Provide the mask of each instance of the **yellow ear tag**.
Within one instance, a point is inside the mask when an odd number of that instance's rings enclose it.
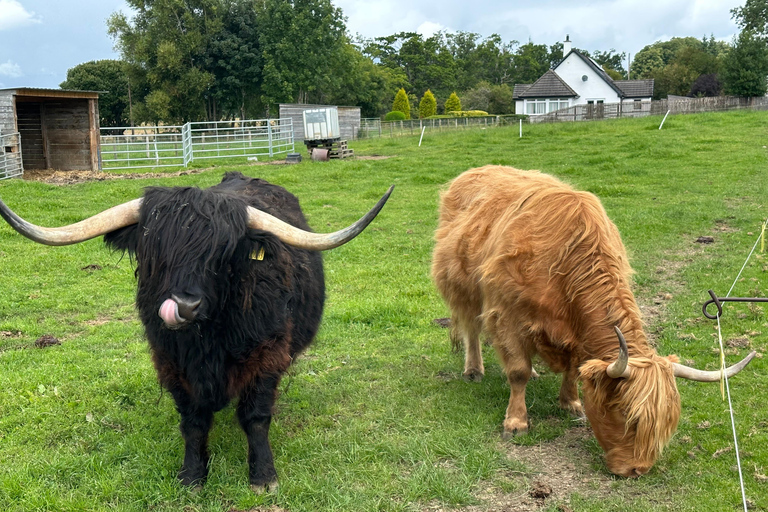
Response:
[[[262,261],[264,258],[265,252],[263,247],[261,247],[258,253],[259,254],[257,254],[255,249],[251,251],[250,255],[250,259],[255,260]]]

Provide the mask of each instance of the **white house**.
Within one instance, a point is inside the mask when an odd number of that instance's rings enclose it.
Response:
[[[625,103],[634,103],[639,110],[641,102],[650,102],[653,94],[654,80],[614,80],[593,60],[574,49],[567,35],[563,49],[563,60],[543,75],[533,84],[515,84],[513,94],[517,114],[539,115],[580,104]]]

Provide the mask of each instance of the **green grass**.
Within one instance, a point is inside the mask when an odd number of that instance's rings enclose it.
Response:
[[[271,438],[281,485],[277,493],[256,496],[248,488],[245,439],[230,407],[217,415],[210,442],[212,460],[208,484],[197,494],[179,486],[175,477],[184,452],[172,399],[160,392],[133,305],[135,285],[130,261],[106,250],[100,239],[62,248],[38,246],[0,224],[0,509],[6,511],[58,510],[219,511],[279,508],[292,511],[359,510],[411,511],[434,507],[488,506],[488,488],[498,498],[525,495],[526,465],[508,458],[499,434],[509,392],[492,350],[486,349],[486,377],[481,384],[461,381],[463,355],[451,353],[447,333],[432,322],[449,314],[430,281],[429,268],[439,189],[467,168],[498,163],[547,172],[598,195],[621,232],[634,268],[637,298],[650,311],[649,328],[662,354],[673,353],[703,369],[716,368],[714,325],[699,313],[709,288],[724,296],[749,252],[768,213],[768,112],[736,112],[670,117],[659,132],[660,118],[526,126],[521,140],[516,126],[426,134],[420,148],[417,136],[353,142],[356,155],[387,155],[385,160],[306,161],[294,166],[255,166],[226,164],[194,175],[138,180],[111,180],[63,187],[19,180],[0,181],[0,197],[23,217],[42,226],[68,224],[116,203],[137,197],[145,185],[213,185],[225,170],[236,170],[280,184],[297,194],[314,230],[330,232],[354,221],[394,182],[396,191],[378,218],[357,240],[325,254],[328,302],[319,338],[283,378]],[[589,484],[565,500],[573,510],[735,510],[741,501],[733,451],[714,458],[715,451],[733,445],[726,405],[720,398],[718,386],[680,381],[683,410],[679,431],[651,473],[636,481],[614,479],[607,494],[591,491]],[[759,358],[731,382],[747,495],[758,510],[768,510],[768,436],[766,362]],[[560,378],[549,372],[527,388],[532,431],[513,442],[546,448],[573,425],[555,405]],[[762,307],[729,304],[722,319],[724,338],[747,337],[752,348],[765,353],[768,320]],[[751,261],[732,295],[764,295],[768,257],[758,254]],[[593,439],[584,443],[586,479],[607,479],[599,448]],[[45,334],[57,336],[62,345],[35,349],[34,340]],[[749,348],[730,349],[729,362],[744,356]],[[695,244],[700,235],[715,236],[715,244]]]

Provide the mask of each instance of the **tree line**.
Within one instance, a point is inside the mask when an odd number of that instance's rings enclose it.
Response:
[[[102,126],[163,122],[167,124],[190,121],[274,117],[279,103],[310,103],[360,106],[363,117],[378,117],[392,109],[395,94],[401,89],[406,90],[414,118],[419,115],[419,100],[428,91],[436,97],[436,112],[442,114],[450,94],[457,93],[463,109],[499,114],[514,113],[513,84],[532,83],[562,59],[563,43],[543,44],[503,40],[497,33],[486,37],[476,33],[442,31],[428,37],[410,31],[375,38],[351,37],[347,31],[342,11],[326,0],[126,0],[133,14],[113,13],[106,26],[122,59],[87,62],[70,69],[62,88],[108,91],[100,96]],[[732,10],[742,30],[732,45],[709,38],[677,38],[649,45],[637,54],[628,71],[625,52],[578,50],[590,57],[614,79],[654,78],[656,96],[729,94],[756,95],[754,76],[762,73],[763,95],[765,85],[766,41],[766,13],[759,0],[748,0],[744,7]]]

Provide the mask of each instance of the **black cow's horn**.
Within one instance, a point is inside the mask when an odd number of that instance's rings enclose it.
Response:
[[[26,221],[13,212],[4,202],[0,199],[0,214],[8,223],[16,231],[36,242],[47,245],[58,246],[76,244],[138,222],[139,216],[139,211],[142,199],[140,198],[116,206],[99,213],[89,218],[71,225],[55,228],[49,228],[37,226]]]
[[[248,221],[249,227],[270,232],[287,244],[298,248],[317,251],[329,250],[348,242],[361,233],[380,211],[393,191],[393,184],[384,195],[372,209],[356,222],[349,226],[333,233],[314,233],[297,228],[267,213],[252,207],[248,207]]]
[[[626,341],[621,331],[617,325],[614,328],[619,341],[619,354],[616,361],[610,364],[606,369],[607,375],[612,378],[628,378],[630,374],[630,369],[628,366],[628,349]]]
[[[722,374],[720,370],[709,371],[699,370],[677,363],[673,363],[673,370],[675,377],[684,378],[690,380],[702,382],[715,382],[721,380]],[[725,369],[724,373],[729,378],[738,373],[755,357],[757,352],[753,351],[738,363]]]

